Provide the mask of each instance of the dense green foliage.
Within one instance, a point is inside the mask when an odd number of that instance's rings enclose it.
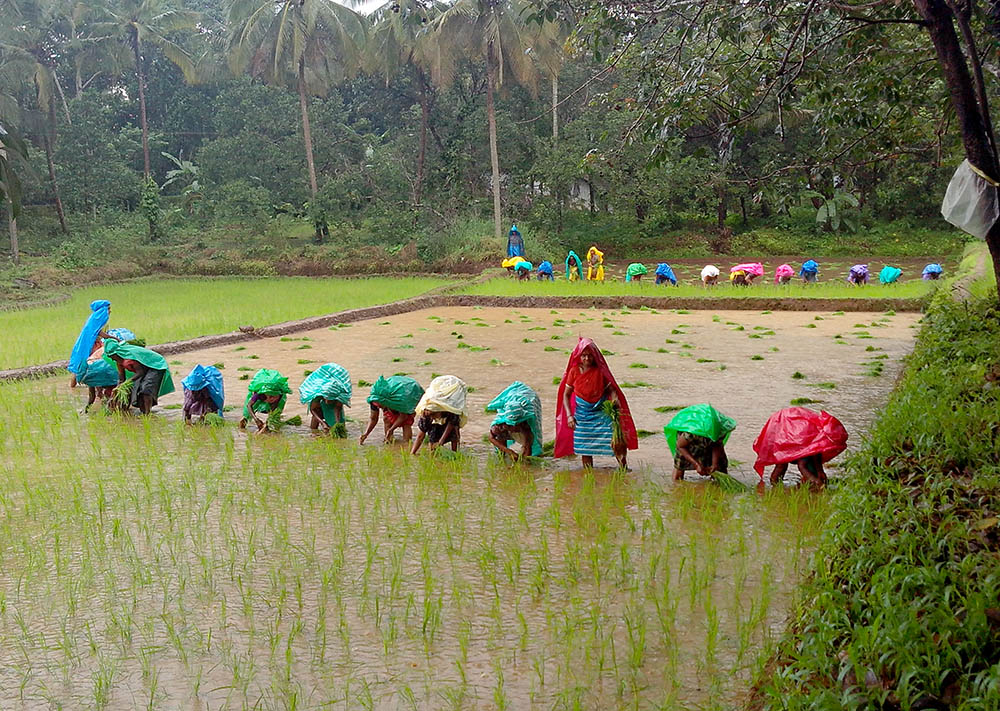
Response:
[[[18,22],[0,24],[0,118],[15,125],[37,146],[19,169],[28,209],[20,221],[22,250],[44,256],[63,243],[98,241],[109,226],[128,225],[133,241],[182,241],[197,232],[213,245],[221,230],[242,232],[251,244],[261,233],[302,234],[281,220],[290,218],[321,240],[343,247],[374,245],[391,252],[415,242],[425,262],[444,251],[434,240],[457,231],[468,242],[463,226],[492,215],[487,96],[491,66],[496,74],[495,116],[504,220],[518,222],[533,237],[563,242],[567,231],[620,244],[623,252],[642,240],[682,252],[729,251],[818,244],[820,251],[858,238],[859,248],[879,252],[888,231],[943,230],[937,203],[961,146],[942,125],[940,82],[915,79],[919,93],[877,89],[899,71],[884,62],[850,69],[858,94],[846,97],[815,83],[744,120],[707,111],[708,97],[746,92],[746,82],[726,84],[717,70],[680,84],[669,94],[656,93],[671,75],[667,60],[678,47],[652,25],[619,53],[592,52],[605,28],[561,13],[538,25],[521,2],[502,3],[501,39],[491,40],[485,7],[470,1],[460,13],[413,0],[387,5],[366,19],[321,0],[306,15],[294,53],[274,41],[281,27],[247,24],[252,3],[188,2],[186,7],[152,0],[71,5],[54,0],[14,0],[1,11]],[[890,56],[916,56],[910,27],[879,25],[860,35]],[[694,61],[712,35],[686,40],[678,68]],[[161,194],[158,205],[143,187],[144,153]],[[144,151],[138,81],[144,79],[149,151]],[[65,236],[50,207],[58,193],[67,212]],[[830,47],[826,59],[848,52],[861,41],[855,36]],[[749,42],[766,28],[754,26],[736,44]],[[500,59],[489,49],[502,40],[507,49]],[[302,143],[307,117],[311,140]]]
[[[814,575],[801,592],[802,606],[772,668],[762,680],[756,701],[766,709],[852,708],[934,708],[995,709],[1000,701],[1000,669],[996,664],[1000,640],[1000,443],[996,430],[1000,406],[1000,326],[994,294],[958,305],[943,292],[928,314],[904,378],[875,427],[865,448],[850,460],[851,474],[836,496],[836,513],[827,526],[828,532],[814,561]]]

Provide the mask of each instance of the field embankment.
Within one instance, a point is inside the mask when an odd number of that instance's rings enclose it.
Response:
[[[1000,318],[995,294],[978,282],[964,304],[956,304],[945,291],[933,302],[904,376],[871,433],[866,447],[849,461],[849,476],[835,498],[834,514],[812,563],[812,573],[799,593],[800,602],[787,635],[756,688],[750,709],[876,708],[893,709],[996,709],[1000,701],[1000,399]]]

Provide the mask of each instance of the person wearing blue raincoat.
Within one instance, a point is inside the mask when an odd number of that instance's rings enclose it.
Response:
[[[937,263],[931,263],[926,265],[922,272],[922,280],[938,280],[943,272],[943,269],[941,265]]]
[[[539,264],[537,271],[537,279],[541,281],[544,280],[554,281],[553,267],[550,261],[546,260]]]
[[[352,393],[352,386],[348,370],[335,363],[327,363],[309,375],[299,388],[300,400],[309,410],[312,417],[310,427],[313,431],[323,427],[327,432],[331,431],[340,437],[346,437],[344,407],[350,407],[350,400]]]
[[[659,263],[656,268],[655,273],[655,284],[659,285],[668,282],[673,286],[677,286],[677,279],[671,267],[666,263]]]
[[[223,417],[224,395],[224,388],[222,372],[216,367],[197,364],[182,382],[184,397],[183,416],[186,423],[190,424],[196,416],[200,421],[204,421],[206,415],[213,414]]]
[[[523,238],[515,223],[511,228],[508,235],[507,257],[523,257],[525,253]]]
[[[509,455],[514,461],[527,456],[542,456],[541,404],[540,399],[533,389],[519,381],[515,381],[505,389],[486,406],[485,411],[498,413],[491,426],[489,435],[490,441],[502,455]],[[519,456],[511,447],[516,442],[522,444],[522,451]]]
[[[811,259],[810,259],[803,263],[799,271],[799,275],[805,283],[815,283],[818,279],[818,263]]]
[[[96,300],[89,304],[92,312],[85,323],[73,347],[69,360],[68,369],[75,376],[71,385],[74,385],[87,370],[87,362],[89,358],[99,347],[99,340],[108,338],[119,339],[104,331],[110,317],[110,300]]]

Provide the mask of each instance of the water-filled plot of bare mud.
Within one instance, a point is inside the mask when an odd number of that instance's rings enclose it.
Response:
[[[736,709],[786,621],[801,572],[835,497],[797,490],[731,495],[704,481],[672,484],[662,432],[642,439],[627,476],[605,469],[583,473],[574,462],[509,469],[486,456],[484,404],[513,379],[525,380],[542,394],[550,439],[555,385],[578,334],[595,337],[627,391],[639,428],[657,431],[672,415],[655,410],[707,400],[740,420],[728,450],[749,478],[752,439],[770,411],[806,396],[843,418],[856,442],[886,394],[910,342],[915,315],[507,311],[467,308],[417,312],[376,321],[180,356],[179,377],[195,362],[223,364],[230,403],[242,401],[247,375],[260,366],[279,368],[298,386],[306,369],[331,360],[350,368],[354,381],[405,371],[426,382],[433,373],[457,373],[472,386],[466,455],[413,457],[381,444],[356,445],[359,422],[350,423],[351,440],[310,437],[300,427],[257,438],[228,427],[185,427],[176,418],[177,395],[163,399],[162,417],[119,419],[98,413],[79,415],[79,395],[68,395],[63,378],[0,387],[0,449],[0,708],[189,709]],[[353,411],[363,419],[366,388],[356,388]]]
[[[182,377],[195,363],[223,363],[229,402],[236,405],[246,393],[246,378],[259,367],[278,368],[296,389],[307,371],[333,360],[348,369],[355,385],[350,434],[367,422],[366,387],[357,387],[358,381],[374,382],[379,375],[408,374],[425,385],[437,374],[459,375],[470,386],[468,427],[463,431],[463,443],[477,451],[488,451],[483,442],[492,418],[482,408],[509,383],[518,379],[534,388],[543,401],[545,439],[553,439],[556,394],[569,354],[580,336],[593,338],[605,352],[610,367],[625,391],[637,428],[652,434],[642,438],[638,452],[630,454],[630,467],[668,475],[672,465],[661,430],[679,407],[706,401],[740,422],[727,447],[736,475],[753,482],[751,444],[771,412],[793,403],[830,411],[845,423],[856,446],[880,403],[885,401],[900,367],[900,358],[911,350],[916,314],[713,311],[674,312],[465,308],[459,307],[416,311],[394,317],[179,355],[173,370]],[[306,410],[296,403],[285,408],[289,414]],[[573,460],[559,466],[578,466]]]

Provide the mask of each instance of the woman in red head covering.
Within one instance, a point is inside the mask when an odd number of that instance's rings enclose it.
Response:
[[[602,354],[590,338],[581,338],[571,355],[559,389],[557,401],[555,457],[581,455],[583,467],[593,467],[593,456],[614,455],[623,470],[627,465],[627,450],[638,448],[637,433],[624,395],[615,380]],[[603,408],[607,400],[617,405],[620,432],[616,433],[615,424]]]

